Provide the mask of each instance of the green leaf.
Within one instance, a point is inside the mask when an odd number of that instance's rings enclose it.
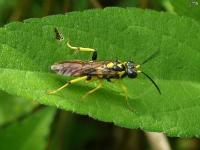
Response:
[[[43,150],[45,147],[47,143],[47,136],[49,133],[50,125],[52,121],[54,115],[55,109],[50,108],[46,108],[42,110],[41,110],[30,116],[24,120],[17,122],[16,123],[11,125],[4,129],[0,129],[0,149],[8,149],[27,150],[27,149],[34,150]]]
[[[188,18],[180,17],[166,13],[162,13],[146,10],[136,9],[108,8],[103,10],[92,10],[81,12],[75,12],[64,15],[59,15],[51,16],[40,19],[33,19],[25,20],[24,23],[17,22],[9,24],[0,30],[0,77],[1,79],[0,88],[10,94],[22,96],[28,99],[32,99],[40,103],[53,106],[78,113],[85,114],[102,121],[112,122],[119,126],[130,128],[141,128],[147,131],[156,131],[165,132],[167,135],[187,137],[194,136],[199,137],[200,113],[199,109],[200,101],[199,90],[200,92],[199,80],[200,66],[199,62],[200,56],[200,49],[199,45],[200,39],[200,27],[198,23]],[[155,58],[143,66],[142,70],[151,76],[160,87],[162,95],[159,95],[154,87],[148,79],[141,75],[136,79],[126,79],[122,82],[127,86],[129,102],[135,112],[130,111],[126,105],[124,92],[119,88],[119,84],[104,82],[104,88],[90,95],[84,100],[81,98],[86,92],[95,87],[95,83],[86,84],[83,82],[72,85],[54,95],[48,95],[46,91],[58,88],[73,78],[67,77],[62,77],[50,71],[50,66],[57,61],[78,59],[89,60],[92,54],[84,53],[74,54],[66,45],[68,37],[72,45],[86,47],[96,48],[98,51],[98,60],[115,60],[116,58],[125,61],[133,59],[135,62],[140,63],[151,54],[159,48],[161,53]],[[66,39],[62,42],[56,41],[54,30],[56,26]]]
[[[9,122],[15,121],[15,119],[22,115],[29,113],[37,104],[35,103],[31,103],[31,102],[24,99],[20,97],[13,96],[1,91],[0,92],[0,125],[2,125]]]
[[[198,0],[188,0],[182,1],[184,0],[179,0],[173,1],[175,0],[164,0],[166,1],[170,1],[173,7],[175,12],[180,15],[185,16],[191,17],[192,18],[198,21],[199,23],[200,21],[200,1]]]

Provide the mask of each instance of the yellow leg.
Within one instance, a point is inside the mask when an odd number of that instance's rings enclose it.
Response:
[[[121,88],[123,89],[125,96],[127,102],[128,99],[128,91],[126,86],[120,82]]]
[[[71,49],[78,51],[80,51],[93,52],[97,50],[90,48],[76,47],[70,45],[68,41],[67,43],[67,46]]]
[[[128,92],[127,88],[124,84],[120,82],[121,88],[123,89],[125,96],[125,101],[127,106],[129,110],[133,112],[134,111],[130,104],[128,102]]]
[[[89,95],[93,93],[98,90],[98,89],[102,87],[103,83],[101,79],[99,82],[99,85],[95,88],[87,92],[82,98],[85,98]]]
[[[74,79],[68,82],[61,87],[55,90],[47,92],[49,93],[47,94],[54,94],[60,91],[69,85],[80,81],[88,79],[87,78],[87,76],[82,76],[84,77],[80,77],[76,79]]]
[[[67,45],[69,48],[79,52],[80,51],[89,52],[93,52],[92,57],[92,59],[93,61],[97,59],[97,51],[94,49],[90,48],[76,47],[70,45],[68,41],[67,44]]]

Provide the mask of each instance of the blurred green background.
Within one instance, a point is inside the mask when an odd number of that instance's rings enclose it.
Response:
[[[151,149],[152,146],[144,131],[137,129],[131,130],[122,128],[115,126],[111,123],[105,123],[94,120],[86,116],[77,115],[73,113],[60,110],[56,110],[50,123],[50,128],[48,132],[45,136],[45,141],[42,149],[53,150],[65,150],[70,149],[80,150],[84,149],[99,150],[105,149],[112,150],[118,150],[125,149],[123,150],[138,149]],[[175,2],[168,0],[9,0],[0,0],[0,25],[1,27],[10,22],[17,21],[21,21],[28,18],[42,17],[50,15],[70,12],[75,11],[82,11],[88,9],[102,9],[105,7],[136,7],[144,9],[152,9],[156,11],[166,11],[178,15],[185,15],[199,21],[200,15],[199,7],[200,3],[198,0],[188,0]],[[0,141],[3,139],[6,143],[7,142],[4,138],[13,126],[13,124],[17,124],[25,120],[35,113],[45,108],[44,106],[40,106],[33,100],[26,100],[20,97],[10,95],[0,90]],[[171,149],[196,150],[200,149],[200,140],[196,139],[168,138]],[[0,142],[0,148],[2,143]]]

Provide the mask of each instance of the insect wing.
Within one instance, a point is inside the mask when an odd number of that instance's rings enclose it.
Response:
[[[94,61],[96,62],[90,61],[86,61],[77,60],[73,61],[66,61],[57,63],[51,66],[51,70],[52,70],[61,75],[68,76],[73,76],[75,77],[87,75],[99,75],[108,74],[108,70],[106,68],[106,64],[110,62],[106,61]]]
[[[81,70],[84,64],[84,62],[82,61],[77,60],[75,61],[66,61],[57,63],[51,66],[51,70],[52,70],[61,75],[68,76],[80,76],[81,74]]]

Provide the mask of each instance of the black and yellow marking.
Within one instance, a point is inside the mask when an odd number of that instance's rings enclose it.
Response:
[[[64,39],[63,35],[61,35],[63,34],[59,32],[57,28],[54,28],[54,31],[56,35],[55,35],[57,40],[59,41],[63,41]]]
[[[161,92],[159,88],[152,78],[142,71],[140,70],[141,66],[141,65],[136,64],[131,61],[128,61],[122,62],[118,60],[114,61],[97,61],[97,52],[96,50],[92,48],[78,47],[73,46],[68,42],[67,41],[67,46],[71,49],[79,52],[92,52],[92,60],[88,61],[76,60],[59,62],[51,66],[51,69],[59,74],[66,76],[72,76],[77,78],[68,82],[59,88],[55,90],[47,92],[49,93],[47,94],[54,94],[60,91],[71,84],[74,84],[80,81],[92,82],[93,81],[99,80],[99,82],[98,86],[91,90],[86,93],[83,97],[84,98],[93,93],[99,89],[103,86],[103,81],[101,80],[106,80],[110,82],[112,81],[112,79],[118,80],[126,77],[135,79],[139,73],[140,73],[147,77],[153,84],[159,93],[161,94]],[[132,110],[130,105],[128,103],[128,90],[125,85],[124,86],[121,82],[121,88],[124,93],[126,101],[126,103],[128,106],[130,110]],[[159,50],[158,50],[141,63],[142,65],[154,57],[158,54]],[[61,33],[55,28],[56,37],[59,41],[60,37]]]

